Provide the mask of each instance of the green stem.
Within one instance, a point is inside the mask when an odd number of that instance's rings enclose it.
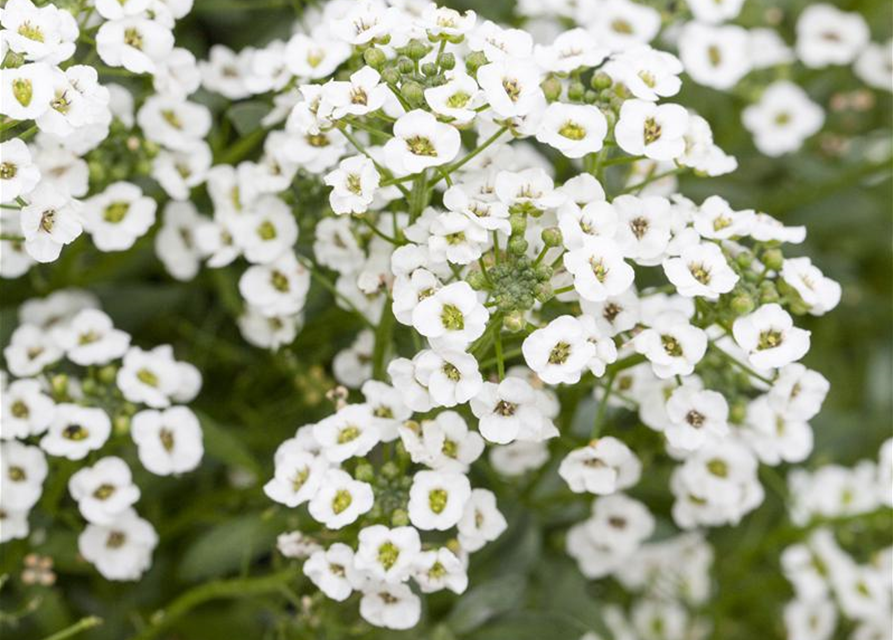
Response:
[[[451,174],[469,162],[498,140],[501,135],[508,130],[508,125],[504,125],[483,143],[456,163],[446,166],[445,171],[447,174]]]
[[[762,376],[746,365],[730,355],[720,348],[714,343],[710,343],[710,346],[725,359],[730,363],[738,367],[750,376],[767,384],[771,385],[773,381],[763,376]]]
[[[365,223],[368,228],[376,235],[393,245],[398,246],[405,244],[405,242],[393,237],[389,236],[378,229],[373,222],[368,219],[365,215],[356,217],[364,223]]]
[[[620,370],[615,370],[608,375],[605,386],[604,394],[600,402],[595,418],[591,435],[592,440],[598,438],[603,427],[607,413],[608,401],[612,392],[614,382]]]
[[[658,174],[651,176],[645,180],[621,190],[617,195],[627,194],[634,192],[638,192],[648,185],[664,178],[682,173],[687,169],[684,167],[677,167],[677,168]]]
[[[80,633],[83,631],[93,628],[102,624],[103,620],[96,616],[90,616],[82,619],[69,627],[44,638],[44,640],[64,640]]]
[[[410,216],[411,223],[415,221],[421,214],[427,203],[427,196],[428,186],[427,171],[423,171],[415,178],[409,200]]]
[[[337,299],[346,305],[352,311],[369,327],[376,327],[348,298],[338,291],[335,285],[324,275],[318,270],[312,261],[302,256],[296,256],[299,261],[310,273],[312,278],[320,284],[332,294]]]
[[[502,333],[502,324],[501,319],[497,317],[494,326],[494,333],[495,341],[494,345],[497,368],[497,374],[500,381],[504,379],[505,375],[505,367],[501,331]]]

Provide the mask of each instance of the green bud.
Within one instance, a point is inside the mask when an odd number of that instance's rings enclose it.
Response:
[[[510,216],[511,235],[522,235],[526,231],[527,225],[527,218],[522,214],[514,214]]]
[[[84,378],[81,384],[82,389],[85,394],[92,395],[98,391],[99,387],[98,383],[94,379],[90,378]]]
[[[551,102],[557,101],[561,97],[562,89],[562,83],[557,77],[550,75],[540,84],[547,100]]]
[[[731,309],[736,316],[746,315],[752,312],[755,307],[753,297],[746,293],[739,293],[732,298],[730,305]]]
[[[440,61],[440,65],[441,69],[449,71],[455,68],[456,63],[455,54],[447,52],[442,55]]]
[[[395,509],[391,515],[391,526],[395,527],[404,526],[408,526],[410,523],[408,513],[403,509]]]
[[[781,299],[774,283],[770,281],[764,281],[760,287],[760,303],[764,304],[777,302]]]
[[[390,461],[381,466],[381,472],[384,477],[388,479],[394,479],[400,475],[400,470],[398,466],[394,462]]]
[[[131,420],[128,415],[120,414],[113,418],[113,429],[115,434],[120,436],[128,434],[130,432]]]
[[[421,60],[423,58],[431,51],[431,47],[427,44],[419,40],[415,39],[410,42],[406,48],[406,55],[411,59],[415,61]]]
[[[503,321],[503,326],[508,332],[516,333],[524,329],[526,325],[526,321],[524,313],[520,309],[504,316]]]
[[[538,281],[549,281],[553,277],[554,271],[552,267],[547,264],[542,263],[537,265],[534,271],[536,277]]]
[[[381,50],[375,47],[371,47],[366,49],[363,55],[364,60],[366,64],[374,69],[379,70],[383,67],[387,60],[385,53]]]
[[[415,67],[413,62],[408,58],[403,57],[398,60],[397,64],[397,68],[399,72],[403,74],[407,74],[412,73]]]
[[[534,289],[534,294],[537,301],[541,303],[545,303],[555,296],[550,283],[540,283]]]
[[[520,256],[526,253],[529,243],[521,236],[513,236],[508,243],[508,249],[512,254]]]
[[[747,403],[743,400],[737,400],[730,406],[729,421],[734,424],[742,424],[746,418],[747,408]]]
[[[421,68],[423,75],[430,77],[436,75],[438,72],[438,66],[431,62],[423,64]]]
[[[68,386],[68,376],[64,374],[56,374],[51,379],[51,390],[54,395],[63,397],[67,396]]]
[[[562,235],[560,229],[557,227],[548,227],[542,230],[541,237],[546,246],[551,247],[556,247],[562,245]]]
[[[356,466],[354,475],[357,480],[364,482],[371,483],[375,477],[375,471],[371,464],[365,461],[361,461]]]
[[[382,79],[386,84],[391,85],[395,85],[399,82],[400,78],[400,72],[396,68],[392,66],[385,69],[382,73]]]
[[[599,71],[592,76],[590,83],[592,89],[599,91],[603,91],[610,88],[613,82],[610,76],[603,72]]]
[[[469,74],[475,74],[478,69],[488,63],[486,55],[482,52],[474,52],[466,58],[466,68]]]
[[[738,265],[745,269],[750,267],[753,262],[754,256],[750,251],[743,251],[736,256],[735,260]]]
[[[762,256],[761,260],[765,266],[774,271],[780,271],[782,267],[784,258],[782,251],[776,248],[765,250]]]
[[[414,81],[404,82],[401,88],[401,93],[406,100],[412,105],[419,105],[424,99],[424,89],[420,84]]]
[[[584,85],[578,81],[574,81],[569,85],[568,92],[568,98],[572,101],[578,101],[582,100],[586,90]]]
[[[472,271],[467,275],[466,280],[471,287],[476,290],[482,290],[487,288],[487,280],[482,271]]]
[[[113,365],[108,365],[99,370],[98,375],[100,381],[104,384],[111,384],[115,383],[118,368]]]
[[[587,90],[584,95],[583,101],[588,104],[593,104],[597,102],[598,98],[598,93],[591,90]]]

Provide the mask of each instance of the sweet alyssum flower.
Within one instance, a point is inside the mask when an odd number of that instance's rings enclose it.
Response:
[[[150,566],[152,554],[158,543],[158,536],[151,524],[138,516],[134,510],[128,509],[108,525],[88,524],[78,539],[78,548],[81,555],[95,566],[104,577],[110,580],[138,580]]]
[[[195,414],[188,407],[176,406],[161,411],[155,410],[146,410],[138,412],[132,419],[131,435],[136,445],[140,461],[147,470],[157,475],[167,475],[184,473],[195,469],[201,461],[204,452],[201,426]]]
[[[565,481],[573,492],[578,493],[587,492],[602,495],[607,495],[634,485],[638,481],[641,471],[641,465],[636,457],[628,447],[618,439],[608,436],[594,441],[587,446],[574,450],[563,459],[559,468],[559,474]]]
[[[430,113],[416,109],[400,117],[394,125],[394,137],[385,144],[383,151],[385,165],[396,174],[401,175],[413,174],[428,168],[445,164],[453,160],[458,154],[461,143],[459,133],[454,127],[440,122]]]
[[[649,328],[636,335],[633,341],[633,345],[637,352],[644,354],[650,362],[655,375],[663,379],[679,375],[686,376],[692,373],[696,364],[703,358],[707,347],[707,336],[703,330],[690,324],[686,319],[678,314],[671,312],[657,317]]]
[[[35,260],[43,263],[55,261],[59,257],[62,247],[74,241],[82,232],[81,203],[54,189],[48,185],[38,185],[28,196],[27,205],[22,208],[21,227],[25,242],[25,250]]]
[[[43,433],[52,421],[55,411],[55,404],[50,397],[46,395],[39,381],[34,379],[21,379],[13,382],[3,390],[4,394],[4,401],[0,410],[2,417],[0,424],[0,439],[4,440],[19,439],[24,439],[29,436]]]
[[[34,62],[17,67],[0,69],[0,113],[16,120],[31,120],[39,117],[50,108],[54,93],[53,86],[53,68],[42,62]]]
[[[686,247],[679,257],[664,259],[663,267],[668,278],[676,287],[680,295],[692,297],[701,296],[710,300],[716,300],[720,294],[727,293],[733,289],[739,278],[729,265],[719,246],[710,242]]]
[[[354,522],[357,518],[371,509],[374,501],[372,487],[367,483],[355,480],[346,472],[336,469],[329,469],[318,480],[318,487],[310,501],[308,508],[309,512],[313,518],[330,529],[339,529]]]
[[[436,471],[420,471],[414,476],[409,496],[408,511],[410,522],[419,530],[447,530],[455,526],[462,516],[465,506],[471,495],[471,487],[467,476],[458,472]]]
[[[582,247],[569,251],[563,256],[564,265],[574,278],[574,288],[583,299],[592,302],[601,302],[610,297],[622,294],[631,287],[635,275],[633,269],[624,259],[624,255],[620,247],[614,240],[598,237],[585,237],[582,241]]]
[[[728,433],[728,403],[722,394],[714,391],[697,389],[690,386],[681,386],[672,392],[666,404],[666,412],[670,423],[664,432],[670,445],[678,449],[691,450],[699,448],[710,437],[722,437]]]
[[[685,149],[684,137],[688,124],[688,113],[681,105],[669,104],[657,105],[648,101],[633,99],[624,102],[619,115],[619,119],[615,128],[615,137],[620,148],[632,155],[642,155],[655,160],[672,160],[682,155]]]
[[[77,501],[81,513],[88,522],[99,525],[111,525],[140,498],[140,489],[133,484],[130,469],[120,457],[110,456],[101,459],[90,467],[82,468],[71,477],[68,485],[72,498]]]
[[[154,199],[144,196],[141,189],[134,184],[126,182],[116,182],[108,187],[105,191],[85,201],[82,214],[85,228],[91,236],[96,247],[103,251],[121,251],[130,248],[138,238],[145,234],[155,221],[156,203]]]
[[[738,318],[733,325],[733,334],[736,342],[748,355],[750,363],[758,369],[779,368],[798,360],[806,354],[810,345],[810,332],[794,326],[791,316],[778,304],[772,303],[762,306],[749,315]]]
[[[156,67],[173,50],[174,38],[171,30],[157,22],[141,16],[127,16],[120,19],[104,22],[96,34],[96,46],[98,54],[104,63],[112,67],[123,67],[129,71],[137,74],[152,73]]]
[[[412,313],[413,325],[418,332],[429,339],[435,348],[458,349],[465,347],[483,334],[489,317],[489,312],[478,300],[476,292],[464,281],[445,286],[419,302]]]
[[[808,95],[798,86],[788,81],[780,80],[767,87],[756,104],[748,106],[742,113],[742,123],[754,136],[754,142],[758,149],[766,155],[775,156],[796,151],[800,148],[805,140],[821,129],[825,119],[822,108],[809,99]]]
[[[557,149],[564,155],[570,158],[580,158],[587,154],[599,151],[602,147],[607,130],[607,123],[604,116],[598,108],[590,105],[578,105],[554,103],[547,107],[536,135],[537,140]]]
[[[85,458],[90,452],[103,446],[111,434],[111,422],[108,415],[102,409],[85,407],[69,403],[56,404],[54,418],[40,442],[41,448],[51,455],[64,457],[70,460],[79,460]]]
[[[470,405],[475,416],[479,419],[478,428],[482,436],[488,441],[500,444],[508,444],[519,438],[526,440],[538,439],[543,429],[546,418],[538,401],[535,391],[527,381],[519,377],[509,376],[499,383],[485,382],[479,394],[471,400]]]
[[[66,357],[73,362],[82,366],[105,364],[113,360],[123,357],[130,344],[130,336],[125,332],[114,328],[111,318],[100,310],[89,308],[82,310],[63,326],[52,328],[52,338],[65,352]]]
[[[564,315],[550,322],[546,327],[533,332],[523,341],[522,350],[526,363],[543,381],[551,384],[566,383],[570,384],[578,382],[583,371],[596,353],[595,347],[589,340],[583,325],[574,316]]]
[[[380,181],[380,175],[376,169],[372,160],[362,155],[358,155],[341,161],[338,168],[325,176],[325,183],[333,188],[329,197],[330,206],[336,214],[356,214],[365,212],[372,203]]]
[[[41,177],[41,172],[37,165],[32,161],[32,155],[27,145],[21,139],[11,139],[0,144],[0,203],[7,203],[15,201],[18,197],[29,194],[37,185]]]
[[[373,578],[392,584],[405,581],[410,576],[421,550],[421,544],[418,531],[414,527],[404,526],[390,529],[382,525],[373,525],[359,531],[359,544],[354,563],[358,569],[369,572]]]

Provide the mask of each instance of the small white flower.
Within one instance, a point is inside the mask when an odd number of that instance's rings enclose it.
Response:
[[[818,372],[810,370],[798,363],[792,363],[781,368],[768,395],[773,408],[788,418],[806,421],[810,420],[818,414],[830,388],[830,384],[826,378]]]
[[[11,511],[28,511],[38,502],[43,490],[43,484],[48,472],[48,466],[44,453],[40,448],[15,441],[0,442],[0,477],[3,483],[3,493],[0,502],[0,510],[7,509]]]
[[[434,406],[452,407],[467,402],[479,393],[483,382],[476,359],[472,355],[462,351],[450,350],[435,351],[425,350],[416,355],[413,361],[415,369],[414,377],[418,384],[427,389]],[[404,388],[394,379],[395,385]]]
[[[354,567],[354,551],[344,543],[334,543],[327,549],[320,549],[311,554],[304,564],[303,569],[304,574],[328,597],[336,601],[341,602],[347,599],[355,589],[359,589],[363,584],[362,576]]]
[[[44,432],[52,421],[55,410],[55,403],[44,393],[39,381],[32,379],[19,379],[3,389],[3,401],[0,405],[0,414],[2,418],[0,422],[0,439],[6,440],[15,439],[24,439],[32,435],[38,435]]]
[[[666,410],[670,423],[664,431],[670,446],[688,451],[700,448],[709,436],[725,436],[728,432],[728,404],[723,395],[714,391],[698,389],[692,386],[684,385],[673,391],[666,403]]]
[[[587,446],[574,450],[563,459],[559,467],[559,474],[565,481],[573,492],[578,493],[587,492],[602,495],[607,495],[627,488],[638,482],[641,472],[641,463],[627,446],[617,439],[609,436],[598,439]]]
[[[364,457],[380,440],[380,435],[372,419],[372,414],[369,406],[364,404],[355,404],[346,406],[333,415],[326,418],[315,425],[313,431],[314,436],[322,448],[325,456],[332,462],[341,462],[352,457]]]
[[[463,513],[464,508],[471,495],[471,487],[467,477],[463,473],[442,471],[420,471],[415,474],[409,495],[408,512],[411,523],[420,530],[436,530],[443,531],[451,528],[457,524]]]
[[[16,138],[0,143],[0,203],[9,203],[15,201],[18,197],[29,194],[37,185],[41,178],[41,172],[37,165],[33,162],[31,153],[27,145],[21,140]]]
[[[57,405],[53,421],[40,441],[41,448],[51,455],[64,457],[70,460],[80,460],[87,456],[89,452],[99,449],[104,445],[111,433],[111,421],[103,409],[83,407],[73,404],[63,403]]]
[[[127,509],[115,521],[107,525],[88,524],[78,539],[78,550],[85,559],[95,565],[98,571],[108,580],[123,581],[138,580],[151,565],[153,551],[158,542],[158,536],[150,523],[139,517],[133,509]]]
[[[718,240],[724,240],[747,235],[752,232],[754,225],[754,212],[750,210],[740,211],[733,210],[727,201],[719,196],[715,195],[707,198],[702,203],[693,213],[693,225],[695,229],[702,238]]]
[[[663,380],[677,375],[686,376],[692,373],[696,364],[703,358],[707,347],[707,336],[703,330],[690,324],[684,317],[675,313],[666,313],[655,319],[650,328],[643,330],[632,340],[636,352],[646,355],[656,376]]]
[[[615,137],[621,149],[632,155],[642,155],[655,160],[672,160],[681,156],[685,150],[684,136],[688,126],[688,113],[683,107],[673,104],[658,105],[642,100],[632,99],[624,102],[621,108],[619,119],[615,127]]]
[[[3,352],[7,367],[12,374],[23,377],[36,375],[49,365],[61,359],[64,353],[45,331],[34,325],[28,324],[21,324],[13,333],[9,343]]]
[[[720,247],[712,243],[703,243],[686,247],[678,258],[666,258],[662,264],[667,277],[676,288],[679,294],[688,297],[700,296],[710,300],[717,300],[720,294],[727,293],[733,289],[739,278],[728,264]]]
[[[371,159],[361,154],[341,161],[338,168],[325,176],[324,183],[333,188],[329,196],[330,205],[336,214],[356,214],[365,212],[372,203],[379,186],[380,176]]]
[[[511,211],[516,209],[531,213],[544,212],[562,205],[566,198],[564,194],[554,188],[554,181],[540,166],[516,172],[512,171],[501,171],[497,174],[494,189],[499,200],[509,207]]]
[[[332,39],[322,28],[318,28],[311,36],[301,33],[295,34],[289,41],[286,47],[285,54],[286,63],[289,69],[296,77],[304,79],[318,79],[330,76],[351,54],[351,47],[346,43]]]
[[[560,33],[550,45],[542,45],[538,44],[534,46],[534,57],[537,63],[543,70],[554,73],[570,73],[582,67],[596,67],[606,58],[609,52],[604,48],[600,47],[590,32],[582,28],[576,28]]]
[[[473,489],[470,498],[466,503],[464,512],[457,526],[459,532],[458,539],[463,550],[471,553],[482,548],[489,542],[496,540],[508,527],[506,519],[498,509],[495,494],[487,489]]]
[[[432,114],[418,109],[409,112],[399,118],[393,128],[394,137],[385,144],[383,151],[385,165],[396,174],[405,175],[417,173],[431,167],[443,165],[453,160],[459,152],[461,142],[459,132],[450,125],[439,122]]]
[[[339,529],[356,521],[358,517],[372,509],[374,502],[372,487],[367,483],[355,480],[347,473],[338,469],[329,469],[321,479],[318,489],[310,501],[308,508],[310,515],[316,520],[330,529]]]
[[[814,438],[812,429],[805,421],[786,416],[774,409],[768,395],[762,395],[748,404],[744,428],[741,433],[744,441],[749,444],[760,460],[767,465],[777,465],[783,462],[796,463],[804,461],[812,451]]]
[[[546,109],[536,135],[537,140],[553,147],[569,158],[580,158],[590,153],[598,152],[602,148],[604,139],[607,133],[607,122],[601,111],[596,106],[567,104],[557,102],[549,105]]]
[[[298,239],[298,226],[291,208],[281,198],[271,195],[264,195],[252,204],[250,210],[237,217],[233,227],[236,232],[235,241],[248,261],[255,264],[263,264],[272,263],[292,249]]]
[[[812,262],[808,257],[784,259],[781,274],[783,281],[795,289],[804,303],[808,306],[811,314],[817,316],[823,315],[836,307],[840,300],[842,291],[840,285],[835,281],[825,276]]]
[[[431,593],[446,589],[458,594],[464,593],[468,585],[468,576],[462,561],[451,551],[445,547],[441,547],[435,550],[421,552],[418,557],[413,577],[423,593]]]
[[[159,23],[141,16],[129,16],[116,20],[103,22],[96,35],[96,46],[98,54],[104,63],[112,67],[123,67],[135,74],[153,73],[156,68],[174,49],[174,37],[170,29]]]
[[[349,81],[330,81],[323,86],[323,100],[327,101],[331,112],[332,119],[336,120],[349,116],[360,116],[368,114],[382,108],[391,94],[390,90],[386,84],[380,83],[381,76],[376,70],[370,67],[363,67],[351,75]]]
[[[687,73],[696,83],[720,90],[729,90],[751,71],[750,41],[748,33],[745,29],[737,25],[710,25],[692,21],[686,24],[679,37],[679,54]]]
[[[645,46],[627,50],[615,55],[602,69],[616,82],[622,83],[638,99],[655,102],[664,97],[669,97],[678,93],[682,83],[678,76],[683,72],[683,65],[674,55]]]
[[[34,260],[44,263],[54,261],[59,257],[62,247],[74,241],[82,232],[81,206],[79,202],[45,184],[39,184],[28,196],[28,204],[21,211],[21,222],[22,232],[25,239],[25,249]]]
[[[403,630],[413,628],[418,623],[421,616],[421,600],[406,584],[397,584],[383,583],[369,585],[363,588],[364,594],[360,601],[360,613],[364,620],[375,626],[397,630]]]
[[[811,100],[802,88],[790,81],[777,81],[765,89],[758,103],[745,108],[742,113],[742,123],[754,136],[754,143],[762,153],[774,157],[797,151],[805,140],[820,130],[826,119],[822,108]]]
[[[285,252],[272,263],[252,265],[242,275],[239,281],[239,290],[248,303],[264,316],[271,317],[296,314],[303,308],[310,285],[310,273],[296,258],[292,252]]]
[[[412,313],[413,325],[420,334],[428,338],[436,349],[462,349],[482,335],[489,319],[489,312],[478,299],[477,293],[465,282],[456,282],[440,289],[424,299],[416,306]]]
[[[457,73],[454,77],[442,85],[425,89],[424,95],[427,103],[433,112],[442,117],[451,119],[458,124],[465,124],[471,122],[477,115],[476,108],[480,106],[483,101],[482,92],[473,78],[463,73]]]
[[[533,332],[523,341],[522,350],[525,361],[543,382],[550,384],[573,384],[579,381],[582,373],[596,353],[596,348],[588,339],[584,326],[574,316],[564,315],[551,321],[546,327]]]
[[[308,452],[297,439],[292,438],[282,443],[276,451],[274,477],[263,486],[265,494],[271,499],[292,508],[307,502],[316,495],[322,483],[324,475],[329,468],[329,462],[324,458]]]
[[[466,212],[448,211],[436,215],[431,222],[428,246],[431,260],[439,262],[449,262],[454,264],[465,265],[479,259],[490,238],[488,231],[484,225],[470,216]]]
[[[122,513],[130,508],[139,500],[141,490],[133,483],[130,469],[122,459],[114,456],[110,456],[101,459],[90,467],[82,468],[71,476],[68,485],[72,498],[77,501],[80,512],[89,523],[100,525],[109,525],[116,521]]]
[[[94,244],[102,251],[122,251],[130,248],[138,238],[144,235],[155,222],[156,201],[144,195],[137,185],[126,182],[116,182],[107,187],[105,191],[85,201],[83,211],[84,228],[91,234]]]
[[[31,120],[36,119],[45,113],[49,108],[54,96],[53,79],[53,68],[42,62],[24,64],[20,67],[0,69],[0,113],[16,120]]]
[[[540,85],[541,77],[535,65],[515,60],[501,60],[485,65],[477,71],[477,80],[491,109],[501,118],[511,118],[525,116],[544,105],[545,99]]]
[[[669,201],[665,198],[654,196],[638,197],[630,195],[620,195],[612,203],[618,215],[618,226],[615,238],[625,256],[631,258],[640,264],[647,265],[657,264],[668,247],[671,236],[670,222],[671,210]]]
[[[78,25],[72,13],[63,8],[50,5],[36,7],[31,0],[9,0],[5,5],[0,22],[4,29],[5,45],[13,51],[20,53],[28,60],[40,60],[53,64],[58,64],[74,55],[79,32]]]
[[[149,352],[136,347],[131,347],[124,356],[122,366],[118,371],[116,381],[119,388],[126,399],[136,403],[143,403],[155,408],[165,408],[176,400],[189,401],[197,394],[201,384],[201,376],[191,364],[175,361],[171,346],[158,346]]]
[[[796,26],[796,54],[806,66],[812,68],[821,68],[831,65],[842,65],[851,63],[868,43],[870,35],[869,27],[862,15],[854,12],[844,12],[828,3],[817,3],[806,7],[798,18]]]
[[[508,444],[520,437],[526,440],[534,438],[539,435],[546,419],[540,407],[534,390],[528,382],[522,378],[510,376],[499,383],[485,382],[481,391],[470,403],[472,411],[479,420],[478,428],[482,436],[489,441],[500,444]]]
[[[77,365],[85,366],[106,364],[124,356],[130,346],[130,336],[125,332],[114,328],[111,318],[102,311],[95,309],[82,309],[69,323],[51,330],[52,339],[66,352],[66,357]]]
[[[623,294],[632,286],[635,275],[633,268],[624,260],[624,256],[618,244],[613,240],[600,237],[583,237],[581,246],[565,253],[563,259],[565,267],[573,275],[574,288],[582,299],[593,302],[601,302],[610,297]]]
[[[196,416],[189,408],[178,406],[169,408],[163,411],[149,410],[140,411],[133,417],[131,425],[131,435],[137,447],[138,456],[143,466],[152,473],[161,476],[183,473],[194,470],[199,465],[204,451],[201,426]]]
[[[792,318],[780,305],[773,303],[761,306],[751,314],[737,318],[733,325],[733,335],[737,344],[748,354],[750,364],[757,369],[779,368],[798,360],[806,354],[810,346],[810,332],[794,326]]]
[[[174,97],[155,94],[148,98],[137,113],[137,122],[146,137],[164,147],[175,150],[188,151],[207,135],[211,128],[212,120],[210,110],[203,105]]]
[[[418,531],[414,527],[404,526],[390,529],[382,525],[374,525],[361,529],[358,535],[359,544],[355,559],[356,569],[369,572],[373,578],[392,584],[405,581],[411,574],[421,549],[421,543]]]

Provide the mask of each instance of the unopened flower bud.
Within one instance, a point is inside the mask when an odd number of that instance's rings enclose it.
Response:
[[[746,315],[753,311],[755,304],[752,296],[746,293],[739,293],[732,298],[730,305],[733,312],[736,316]]]
[[[516,333],[520,331],[525,327],[526,323],[525,317],[523,311],[518,310],[508,314],[503,319],[503,326],[508,332]]]
[[[440,65],[441,69],[449,71],[455,68],[456,63],[455,54],[447,52],[442,55],[440,61]]]
[[[466,69],[470,74],[474,74],[481,67],[487,64],[488,62],[486,55],[482,52],[475,52],[466,57]]]
[[[562,89],[562,84],[560,80],[554,76],[549,75],[541,84],[541,87],[547,100],[551,102],[557,101],[561,97]]]
[[[419,105],[424,99],[424,89],[420,84],[414,81],[410,81],[403,84],[401,88],[401,93],[406,100],[412,105]]]
[[[763,304],[778,302],[780,298],[778,291],[774,283],[770,281],[764,281],[760,287],[760,303]]]
[[[517,255],[523,255],[527,250],[529,244],[523,237],[519,236],[513,236],[510,240],[508,244],[508,249],[512,254]]]
[[[510,216],[511,235],[521,235],[526,231],[527,225],[527,218],[522,214],[514,214]]]
[[[403,74],[413,73],[411,72],[415,69],[413,62],[408,58],[403,57],[398,60],[397,67],[399,72]]]
[[[761,260],[766,267],[774,271],[780,271],[782,267],[784,258],[782,251],[779,249],[775,248],[764,251]]]
[[[548,227],[542,230],[541,238],[547,247],[556,247],[562,245],[562,235],[560,229],[557,227]]]
[[[406,526],[410,524],[408,513],[403,509],[395,509],[391,515],[391,526],[395,527]]]
[[[413,39],[406,48],[406,55],[411,59],[417,61],[422,59],[430,52],[431,48],[430,46],[419,40]]]
[[[427,62],[429,63],[424,63],[421,67],[422,73],[426,76],[430,77],[436,75],[438,72],[438,66],[431,62]]]
[[[597,91],[602,91],[610,88],[612,84],[612,80],[610,76],[603,72],[599,71],[593,75],[590,84],[592,88]]]
[[[130,432],[131,420],[130,416],[123,414],[116,415],[113,420],[113,430],[116,435],[125,435]]]
[[[576,81],[571,83],[568,89],[568,98],[573,101],[579,101],[583,99],[586,90],[584,85],[580,81]]]
[[[471,287],[476,290],[482,290],[487,288],[487,280],[482,271],[472,271],[467,275],[466,280]]]
[[[371,46],[370,48],[366,49],[363,55],[364,60],[366,64],[374,69],[380,70],[387,60],[385,53],[380,49]]]
[[[400,470],[398,466],[393,462],[389,461],[382,465],[381,470],[382,475],[386,478],[390,479],[394,479],[400,475]]]
[[[394,67],[388,67],[382,71],[381,78],[385,83],[390,85],[394,85],[398,83],[400,79],[400,72]]]

